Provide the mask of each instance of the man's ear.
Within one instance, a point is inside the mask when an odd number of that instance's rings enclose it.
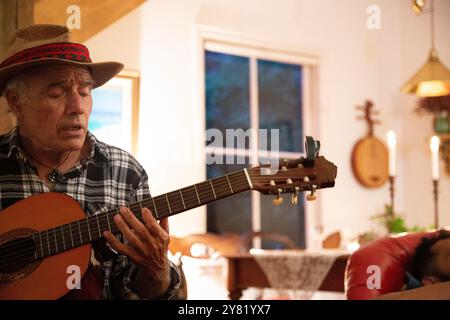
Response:
[[[433,276],[427,276],[422,278],[422,284],[425,286],[433,284],[440,282],[442,281],[437,277]]]
[[[21,109],[20,100],[18,95],[17,92],[10,90],[8,90],[5,97],[8,103],[8,105],[9,107],[16,116],[18,118],[20,118],[22,113],[21,114]]]

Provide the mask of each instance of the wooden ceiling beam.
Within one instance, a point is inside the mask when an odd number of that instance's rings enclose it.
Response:
[[[68,7],[72,5],[77,5],[80,9],[80,29],[71,29],[71,41],[84,42],[142,4],[146,0],[103,0],[99,1],[91,0],[35,0],[34,11],[34,22],[41,24],[53,24],[66,25],[68,19],[72,13],[67,11]]]

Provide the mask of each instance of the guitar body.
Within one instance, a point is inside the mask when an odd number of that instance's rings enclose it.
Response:
[[[0,273],[0,300],[7,299],[57,299],[69,293],[67,281],[73,272],[67,273],[69,266],[78,266],[80,270],[80,276],[83,276],[88,268],[91,250],[91,244],[87,244],[34,262],[10,273]],[[57,193],[41,193],[18,202],[4,210],[0,211],[0,245],[11,240],[29,235],[33,232],[41,231],[80,219],[85,218],[85,213],[77,202],[68,195]]]

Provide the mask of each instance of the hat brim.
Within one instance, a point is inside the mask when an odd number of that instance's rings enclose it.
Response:
[[[13,77],[23,72],[27,69],[34,67],[58,64],[63,64],[88,68],[94,81],[94,88],[101,86],[118,74],[124,67],[124,65],[118,62],[101,62],[95,63],[79,62],[55,58],[46,58],[27,62],[15,64],[4,68],[0,69],[0,95],[3,93],[6,83]]]

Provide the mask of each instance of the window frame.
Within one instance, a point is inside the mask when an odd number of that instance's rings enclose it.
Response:
[[[270,60],[283,63],[297,64],[302,66],[302,101],[303,135],[312,135],[318,140],[318,77],[319,55],[283,45],[275,44],[240,33],[234,33],[206,26],[197,25],[198,77],[199,89],[197,95],[198,102],[201,107],[203,118],[203,132],[206,132],[205,69],[205,50],[228,54],[249,57],[250,71],[250,128],[259,128],[257,61],[260,60]],[[314,203],[304,201],[305,237],[305,244],[307,248],[313,246],[314,233],[320,232],[323,228],[319,197]],[[216,149],[216,154],[245,154],[249,156],[251,165],[258,164],[258,157],[263,155],[258,149],[257,140],[252,137],[249,152],[245,149],[235,150],[222,149],[223,153]],[[261,194],[257,191],[251,191],[252,223],[253,231],[261,231],[261,213],[260,200]],[[290,152],[283,152],[279,151],[279,159],[290,158],[305,155],[304,153]],[[254,239],[253,245],[256,249],[261,247],[261,239]],[[209,148],[202,142],[202,157],[206,155]],[[251,130],[252,134],[256,134],[256,130]],[[206,225],[206,209],[204,220]]]

